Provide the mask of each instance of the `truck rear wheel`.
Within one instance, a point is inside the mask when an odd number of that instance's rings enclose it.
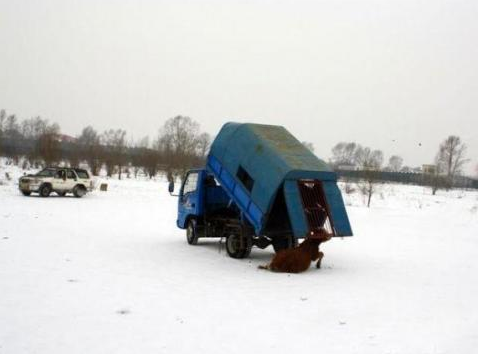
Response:
[[[198,242],[198,235],[196,229],[196,221],[194,220],[190,220],[188,223],[186,231],[186,236],[188,244],[192,245],[196,245]]]
[[[226,249],[229,256],[233,258],[239,259],[248,257],[250,255],[252,247],[252,241],[251,237],[247,236],[242,236],[239,234],[232,234],[227,237],[226,244]]]

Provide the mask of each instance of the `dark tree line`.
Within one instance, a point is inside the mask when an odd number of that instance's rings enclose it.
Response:
[[[148,136],[137,142],[128,142],[127,137],[127,131],[120,129],[110,129],[100,133],[91,126],[85,127],[77,137],[71,137],[61,134],[60,126],[40,117],[19,121],[15,115],[8,115],[4,110],[0,110],[0,156],[11,157],[17,164],[20,157],[24,157],[24,163],[34,167],[49,166],[65,162],[72,166],[77,166],[81,163],[86,163],[93,175],[97,176],[103,166],[108,176],[117,175],[120,180],[125,174],[133,173],[136,177],[140,171],[151,178],[161,170],[171,177],[180,175],[187,169],[202,165],[209,149],[211,141],[209,134],[200,131],[200,125],[189,117],[179,116],[168,119],[161,128],[155,140],[151,144]]]

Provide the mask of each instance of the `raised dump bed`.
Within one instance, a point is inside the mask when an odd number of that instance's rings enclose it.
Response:
[[[335,236],[351,236],[352,232],[340,191],[336,183],[337,177],[324,161],[319,159],[283,127],[270,125],[227,123],[222,128],[213,143],[208,156],[205,169],[189,171],[185,177],[180,191],[178,227],[187,228],[187,235],[194,244],[201,237],[228,237],[227,246],[233,244],[240,248],[245,248],[244,253],[236,252],[239,259],[248,254],[252,244],[262,247],[272,243],[276,250],[293,246],[298,238],[317,237],[320,228],[324,227]],[[230,255],[235,256],[234,250],[229,250]]]

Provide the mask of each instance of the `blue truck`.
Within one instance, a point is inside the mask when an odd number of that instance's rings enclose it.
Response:
[[[186,229],[187,242],[192,245],[197,244],[199,238],[226,238],[226,248],[228,255],[234,258],[244,258],[250,254],[252,246],[263,248],[272,245],[275,251],[295,246],[298,239],[318,236],[322,226],[335,237],[351,236],[353,235],[340,190],[337,185],[337,176],[324,161],[320,160],[308,149],[283,127],[279,126],[231,122],[224,125],[212,144],[204,168],[190,170],[184,176],[179,193],[177,226],[182,229]],[[170,181],[169,190],[171,194],[174,189],[174,183]]]

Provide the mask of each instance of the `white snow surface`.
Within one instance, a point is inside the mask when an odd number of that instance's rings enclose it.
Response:
[[[48,198],[22,196],[17,189],[17,179],[22,171],[11,166],[1,166],[0,171],[0,353],[238,353],[299,353],[303,352],[334,353],[440,353],[477,353],[477,191],[441,191],[433,197],[429,189],[417,186],[383,185],[368,209],[357,194],[343,194],[354,233],[354,237],[334,239],[322,246],[325,256],[321,270],[312,266],[307,272],[295,275],[275,273],[257,269],[258,265],[267,263],[274,254],[271,248],[261,250],[254,248],[250,258],[239,260],[229,258],[217,239],[201,240],[197,246],[187,245],[184,231],[176,227],[177,198],[169,196],[165,180],[127,179],[121,181],[110,179],[108,192],[95,191],[82,198],[52,196]],[[5,170],[14,178],[10,182],[4,178]]]

